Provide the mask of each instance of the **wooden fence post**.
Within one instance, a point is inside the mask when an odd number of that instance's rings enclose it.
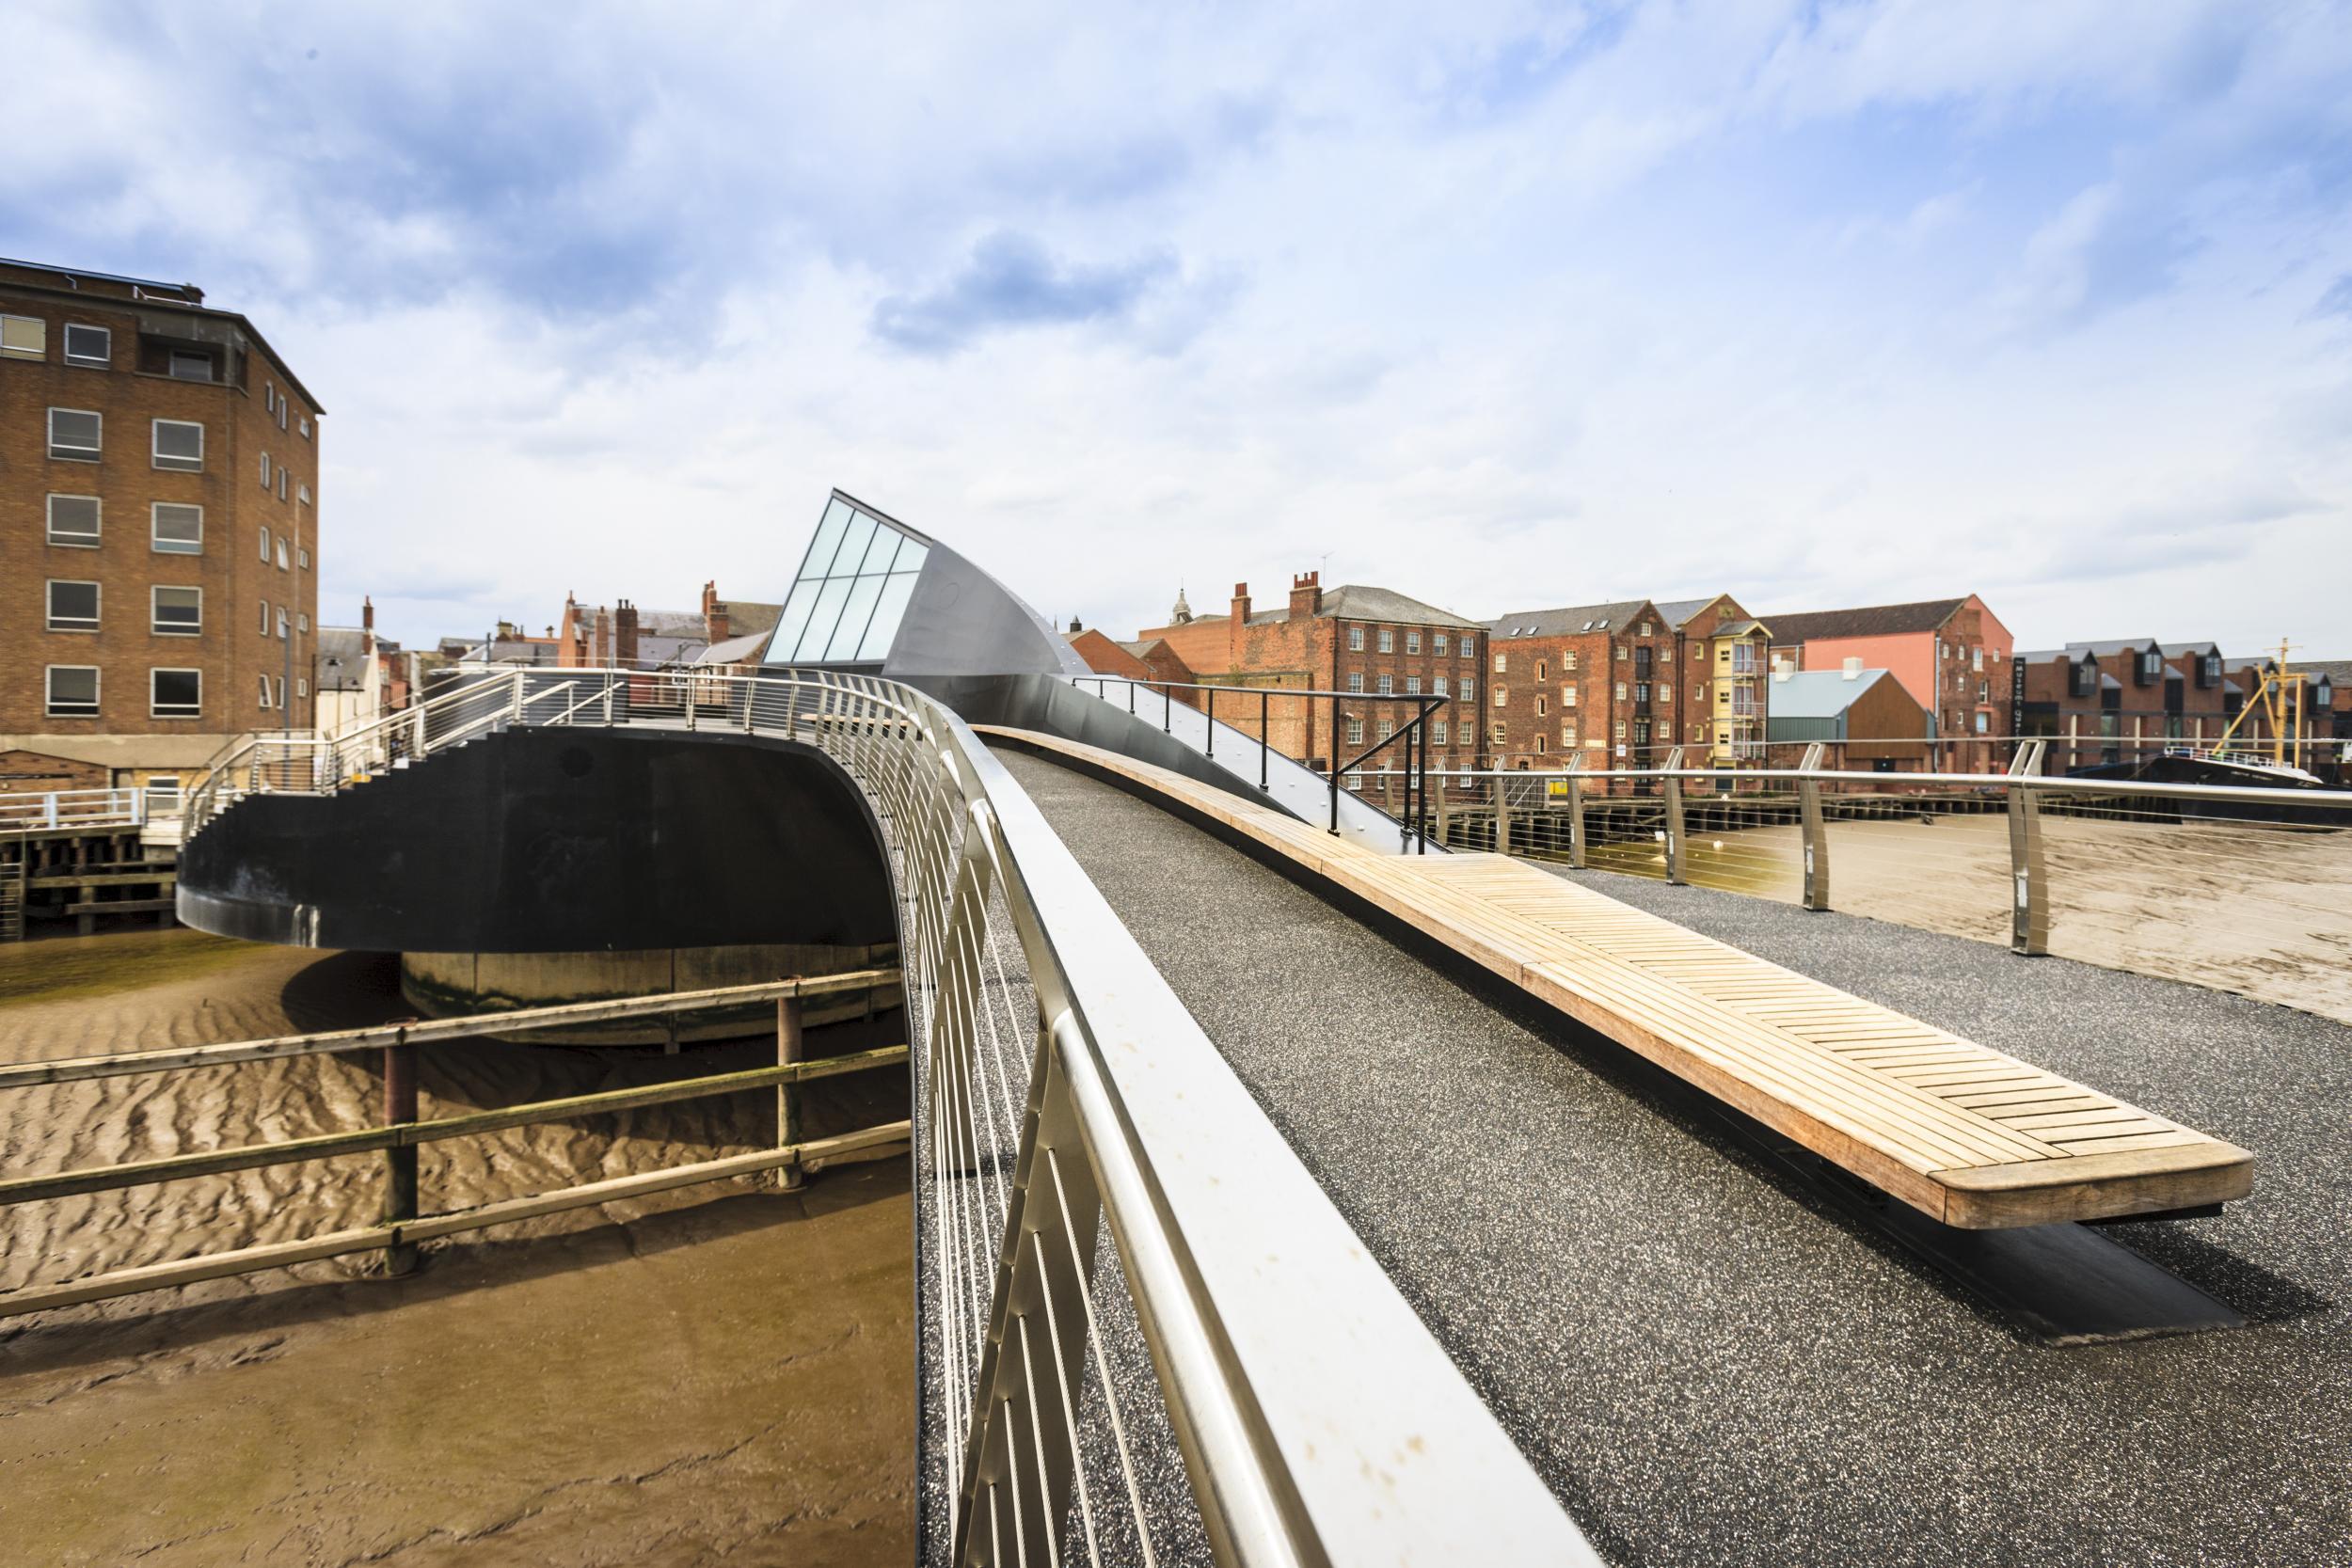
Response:
[[[385,1126],[413,1124],[418,1118],[415,1046],[404,1038],[383,1048],[382,1069]],[[402,1144],[385,1150],[384,1224],[393,1226],[418,1218],[419,1187],[418,1179],[419,1148],[413,1144]],[[416,1268],[419,1250],[414,1243],[395,1242],[385,1248],[384,1266],[387,1276],[405,1275]]]
[[[804,1060],[803,1000],[797,993],[777,999],[777,1066],[787,1066]],[[789,1148],[803,1142],[801,1086],[788,1081],[776,1085],[777,1148]],[[791,1164],[778,1167],[779,1189],[787,1192],[801,1188],[803,1179],[797,1155]]]

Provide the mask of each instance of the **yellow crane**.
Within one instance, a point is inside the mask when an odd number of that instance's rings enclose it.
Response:
[[[2224,731],[2217,746],[2217,752],[2227,753],[2239,726],[2259,710],[2268,721],[2270,756],[2275,764],[2296,766],[2297,750],[2305,740],[2305,682],[2293,676],[2289,664],[2290,643],[2282,637],[2274,665],[2255,670],[2260,684]]]

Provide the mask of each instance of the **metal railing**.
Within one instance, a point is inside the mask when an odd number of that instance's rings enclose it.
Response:
[[[1139,691],[1158,695],[1163,732],[1172,733],[1177,691],[1200,693],[1199,700],[1186,699],[1185,705],[1202,713],[1206,721],[1203,755],[1216,758],[1218,693],[1225,693],[1229,714],[1237,714],[1244,724],[1254,719],[1258,730],[1254,737],[1229,724],[1228,746],[1254,743],[1259,764],[1259,788],[1267,789],[1272,756],[1284,750],[1272,745],[1273,703],[1324,705],[1331,766],[1315,757],[1305,765],[1328,781],[1328,832],[1340,832],[1340,798],[1343,787],[1361,795],[1357,786],[1367,778],[1377,778],[1385,798],[1389,769],[1366,767],[1375,758],[1397,746],[1405,758],[1402,810],[1391,814],[1376,802],[1366,802],[1396,821],[1409,851],[1426,853],[1430,811],[1428,786],[1430,721],[1452,698],[1435,693],[1343,691],[1305,688],[1244,687],[1108,675],[1069,676],[1070,685],[1113,703],[1112,689],[1124,687],[1126,712],[1147,720],[1152,717],[1148,699],[1138,703]],[[1413,716],[1371,744],[1342,741],[1343,728],[1353,721],[1342,705],[1410,705]],[[1364,747],[1345,761],[1337,761],[1344,743]],[[1312,745],[1302,744],[1301,750],[1312,754]]]
[[[27,830],[32,831],[140,827],[179,814],[183,800],[178,791],[132,786],[0,794],[0,831]]]
[[[482,731],[559,722],[740,733],[821,752],[865,792],[894,865],[915,1086],[918,1265],[924,1282],[920,1379],[938,1441],[926,1447],[927,1558],[958,1565],[1153,1560],[1154,1521],[1165,1537],[1170,1501],[1152,1478],[1181,1475],[1187,1515],[1220,1563],[1595,1563],[1581,1536],[1010,775],[959,717],[918,690],[875,678],[791,670],[660,684],[638,673],[538,670],[490,676],[510,685]],[[1150,1375],[1131,1378],[1117,1356],[1127,1300]],[[597,682],[598,705],[550,700],[558,682]],[[311,787],[343,788],[343,771],[322,764]],[[452,734],[481,718],[449,705],[440,712]],[[1153,1431],[1171,1433],[1177,1455],[1146,1453]],[[233,806],[211,790],[203,821]]]
[[[1849,771],[1815,767],[1724,769],[1679,767],[1596,770],[1456,770],[1438,795],[1440,841],[1799,903],[2005,943],[2024,956],[2049,953],[2233,990],[2352,1021],[2352,987],[2341,957],[2352,943],[2352,790],[2174,784],[2044,775],[2030,744],[2003,774]],[[1646,783],[1655,793],[1624,794],[1628,782]]]

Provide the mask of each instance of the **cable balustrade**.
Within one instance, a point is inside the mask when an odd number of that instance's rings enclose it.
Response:
[[[894,870],[912,1065],[925,1428],[926,1560],[967,1564],[1177,1560],[1191,1536],[1224,1564],[1597,1562],[1580,1533],[1023,791],[964,721],[928,694],[875,677],[811,671],[672,677],[623,671],[519,670],[482,676],[378,723],[365,739],[313,745],[306,789],[324,794],[353,786],[394,735],[405,766],[504,730],[589,724],[748,737],[821,752],[862,790]],[[269,756],[244,748],[199,787],[191,832],[233,807]]]

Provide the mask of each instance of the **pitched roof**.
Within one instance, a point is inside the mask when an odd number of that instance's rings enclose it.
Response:
[[[1767,700],[1770,719],[1827,720],[1837,717],[1890,672],[1883,669],[1865,669],[1850,680],[1842,671],[1798,672],[1772,682]]]
[[[1771,630],[1773,646],[1788,646],[1815,640],[1930,632],[1937,630],[1967,602],[1964,596],[1947,599],[1812,612],[1777,614],[1762,617]]]
[[[1720,594],[1707,597],[1669,601],[1651,601],[1659,615],[1671,627],[1678,630],[1692,618],[1724,595]]]
[[[2338,659],[2312,659],[2304,661],[2296,668],[2308,673],[2314,673],[2326,675],[2331,686],[2343,687],[2352,683],[2352,658]]]
[[[2161,647],[2153,637],[2089,641],[2070,641],[2066,646],[2066,653],[2079,659],[2087,655],[2103,657],[2120,654],[2143,652],[2153,646]]]
[[[762,628],[707,646],[694,659],[695,663],[707,665],[729,665],[756,657],[769,639],[770,629]]]
[[[2168,642],[2160,644],[2161,651],[2168,657],[2212,655],[2218,656],[2220,652],[2218,643],[2211,641],[2182,642]]]
[[[1364,585],[1343,585],[1323,591],[1318,617],[1363,621],[1471,628],[1482,625],[1386,588]],[[1252,613],[1247,624],[1254,626],[1282,623],[1291,619],[1287,603],[1280,607]]]
[[[783,605],[755,601],[722,600],[727,612],[730,634],[734,636],[772,631],[780,620]]]
[[[350,691],[362,689],[366,671],[366,632],[362,627],[319,626],[313,637],[314,688],[320,690]]]
[[[1657,609],[1646,599],[1521,611],[1486,623],[1490,637],[1505,640],[1528,637],[1555,637],[1592,632],[1621,630],[1645,609]]]

